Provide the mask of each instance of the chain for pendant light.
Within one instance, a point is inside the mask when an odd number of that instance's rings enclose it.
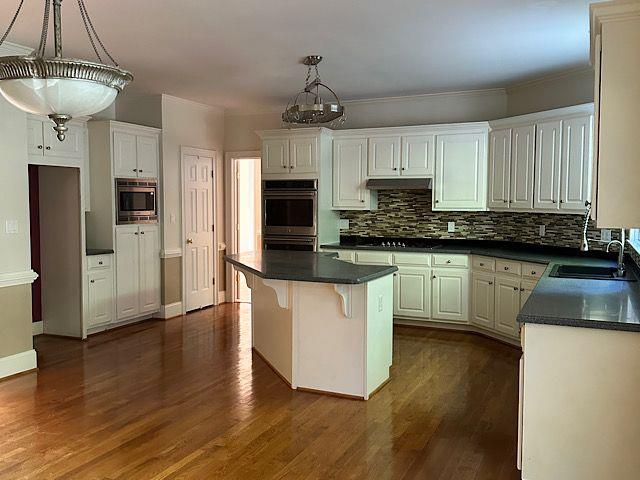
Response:
[[[18,17],[24,2],[24,0],[20,0],[18,7],[10,23],[2,37],[0,39],[0,45],[2,45],[11,31]]]
[[[95,28],[87,10],[84,0],[77,0],[80,11],[85,28],[86,31],[93,49],[100,62],[103,61],[94,41],[94,37],[104,53],[117,68],[118,64],[110,53],[106,48],[100,38]]]

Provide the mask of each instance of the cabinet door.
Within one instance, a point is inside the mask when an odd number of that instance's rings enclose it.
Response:
[[[262,174],[281,174],[288,173],[289,169],[289,139],[267,139],[263,141]]]
[[[140,313],[149,313],[157,311],[160,307],[160,251],[159,230],[158,226],[149,226],[141,225],[139,228],[139,246],[140,278],[139,291]]]
[[[402,266],[394,275],[394,315],[428,319],[431,313],[431,274],[430,270],[422,267],[414,267]]]
[[[88,290],[88,307],[89,317],[87,323],[88,328],[111,323],[114,319],[113,312],[114,297],[113,292],[113,275],[111,269],[107,269],[89,273],[88,277],[89,281]]]
[[[487,161],[486,148],[486,134],[452,134],[450,135],[438,135],[436,145],[436,159],[435,184],[433,194],[435,200],[433,210],[483,210],[486,206]]]
[[[333,207],[339,209],[365,210],[370,208],[370,191],[365,188],[367,164],[367,139],[335,139],[333,147]]]
[[[139,235],[138,226],[134,225],[130,226],[116,226],[116,294],[117,316],[118,320],[134,317],[139,313],[139,292],[140,276],[139,267],[140,263],[139,258]]]
[[[467,270],[443,268],[445,269],[432,269],[432,291],[433,295],[432,312],[432,318],[435,320],[443,320],[460,323],[468,323],[469,285],[469,279]]]
[[[140,136],[136,136],[136,144],[138,176],[144,178],[158,178],[158,165],[159,161],[158,148],[158,138],[155,136]]]
[[[510,171],[511,157],[511,141],[512,131],[510,129],[492,131],[489,136],[489,190],[488,207],[494,209],[499,209],[508,208],[509,204]]]
[[[534,207],[537,210],[557,210],[559,205],[559,190],[560,162],[562,135],[562,121],[551,121],[537,124],[536,131],[535,176]]]
[[[381,177],[398,176],[400,173],[400,137],[374,137],[368,139],[368,177]]]
[[[45,123],[43,132],[44,136],[44,148],[46,156],[60,157],[69,159],[70,158],[82,159],[84,157],[85,147],[84,143],[85,137],[85,127],[73,124],[68,124],[68,130],[65,135],[65,140],[61,142],[57,138],[57,133],[52,129],[53,123],[49,125]]]
[[[31,118],[27,118],[27,130],[28,152],[29,155],[43,155],[44,151],[43,122],[39,120]]]
[[[520,310],[523,308],[527,300],[531,294],[537,283],[533,281],[522,281],[520,291]]]
[[[137,177],[138,173],[137,162],[137,145],[136,136],[129,133],[117,131],[113,133],[113,151],[114,173],[115,177],[122,177],[126,178]]]
[[[513,208],[528,209],[533,208],[534,176],[535,150],[535,125],[513,128],[511,156],[510,202],[509,206]]]
[[[496,277],[495,314],[495,329],[501,333],[513,337],[517,337],[519,331],[516,318],[520,310],[520,280],[506,277]]]
[[[473,273],[472,278],[472,304],[471,323],[487,328],[494,329],[495,292],[495,276],[481,273]]]
[[[563,134],[560,185],[560,210],[566,210],[585,211],[585,201],[590,200],[591,167],[592,155],[592,130],[593,116],[587,115],[580,117],[574,118],[563,121]]]
[[[306,137],[304,138],[292,138],[289,142],[289,165],[291,173],[300,173],[318,174],[317,158],[318,144],[316,137]]]
[[[402,137],[401,152],[401,175],[411,177],[421,177],[434,175],[435,135],[413,135]]]

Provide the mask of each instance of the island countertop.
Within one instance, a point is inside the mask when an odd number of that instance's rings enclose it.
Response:
[[[338,260],[335,253],[303,252],[296,252],[271,250],[265,250],[224,256],[225,260],[238,268],[242,268],[262,278],[269,279],[308,282],[342,284],[362,284],[396,272],[398,267],[389,266],[357,265]]]

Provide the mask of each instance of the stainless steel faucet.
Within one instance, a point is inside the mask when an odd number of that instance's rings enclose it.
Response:
[[[617,273],[616,271],[618,277],[623,277],[625,276],[624,253],[626,238],[626,230],[622,227],[620,236],[620,240],[613,240],[607,243],[606,251],[609,252],[611,244],[618,244],[619,246],[617,266]]]
[[[588,224],[590,217],[592,206],[590,201],[585,202],[586,209],[586,213],[584,219],[583,231],[582,242],[580,248],[581,251],[586,252],[589,250],[589,239],[587,237]]]

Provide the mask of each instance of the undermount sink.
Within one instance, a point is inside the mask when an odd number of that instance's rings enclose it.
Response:
[[[575,265],[555,265],[549,275],[550,277],[603,280],[624,281],[634,282],[638,280],[630,273],[628,271],[624,277],[617,276],[617,267],[611,267],[587,266]]]

